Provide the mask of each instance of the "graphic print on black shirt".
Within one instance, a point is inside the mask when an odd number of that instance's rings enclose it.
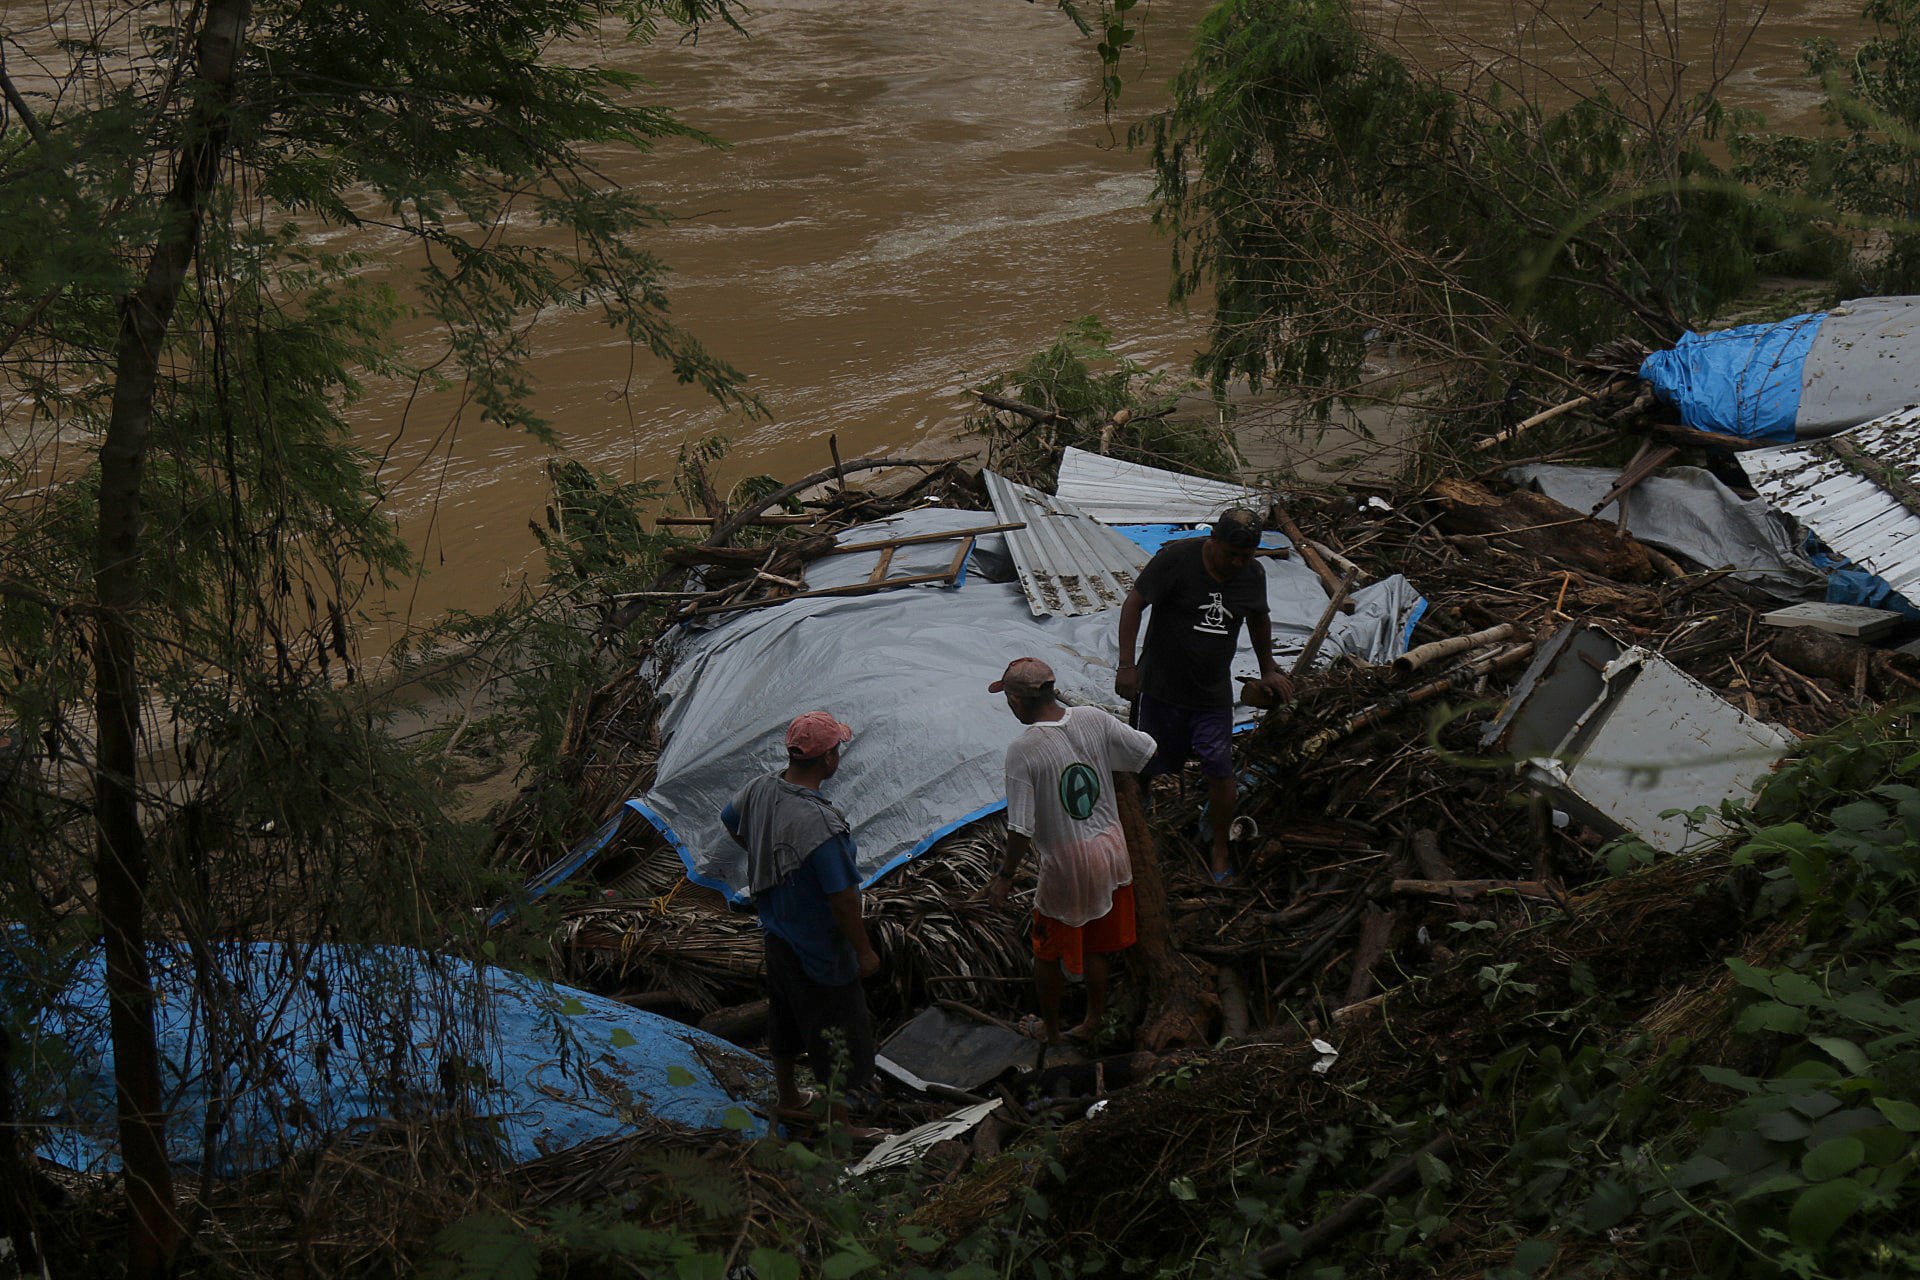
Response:
[[[1151,610],[1139,665],[1142,692],[1160,701],[1194,710],[1232,705],[1231,666],[1243,618],[1268,613],[1265,571],[1257,561],[1249,564],[1229,582],[1221,583],[1209,575],[1203,562],[1204,537],[1171,542],[1152,558],[1134,585]]]

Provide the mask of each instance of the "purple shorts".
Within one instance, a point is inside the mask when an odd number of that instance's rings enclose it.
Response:
[[[1155,755],[1141,774],[1147,778],[1179,770],[1190,755],[1198,759],[1204,776],[1211,779],[1232,777],[1231,744],[1233,713],[1231,706],[1197,710],[1169,704],[1142,693],[1136,704],[1135,727],[1153,737],[1157,747]]]

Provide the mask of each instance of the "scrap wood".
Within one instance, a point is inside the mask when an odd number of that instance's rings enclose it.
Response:
[[[1351,609],[1348,598],[1358,575],[1358,570],[1349,570],[1339,582],[1315,626],[1306,641],[1291,670],[1292,675],[1301,675],[1309,670],[1323,643],[1336,613],[1346,606]]]
[[[1276,504],[1272,508],[1272,513],[1282,531],[1299,551],[1308,565],[1321,580],[1323,587],[1331,597],[1340,592],[1341,578],[1335,574],[1284,507]],[[1357,607],[1350,601],[1344,601],[1341,611],[1351,614]]]
[[[1654,575],[1642,544],[1611,526],[1596,522],[1538,493],[1521,490],[1499,496],[1478,482],[1444,477],[1429,488],[1428,498],[1440,510],[1440,522],[1446,530],[1501,540],[1529,554],[1547,557],[1565,566],[1583,568],[1617,582],[1646,582]]]
[[[1394,911],[1370,904],[1362,915],[1360,937],[1354,953],[1351,972],[1343,1004],[1351,1005],[1367,997],[1374,981],[1373,969],[1387,954],[1398,917]]]
[[[1408,707],[1432,700],[1441,694],[1470,682],[1476,676],[1515,665],[1532,653],[1534,645],[1529,642],[1472,661],[1435,680],[1396,695],[1306,739],[1299,748],[1300,758],[1312,758],[1322,753],[1335,741],[1390,718]]]
[[[1625,528],[1627,510],[1627,498],[1633,489],[1677,455],[1678,447],[1671,445],[1655,446],[1651,440],[1645,440],[1619,476],[1616,482],[1590,510],[1589,514],[1596,517],[1606,506],[1617,501],[1619,505],[1618,527]]]

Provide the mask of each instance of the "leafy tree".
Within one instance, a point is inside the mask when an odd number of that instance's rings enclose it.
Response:
[[[1807,69],[1825,86],[1824,114],[1832,130],[1821,137],[1746,132],[1734,140],[1740,175],[1764,189],[1815,202],[1810,214],[1851,238],[1855,249],[1838,282],[1842,294],[1907,293],[1920,289],[1920,232],[1913,229],[1920,216],[1920,5],[1911,0],[1869,0],[1862,13],[1873,34],[1848,54],[1826,37],[1807,42]]]
[[[1158,221],[1174,233],[1174,299],[1214,298],[1210,340],[1197,366],[1219,389],[1235,378],[1306,395],[1321,414],[1361,384],[1368,351],[1386,348],[1425,377],[1463,371],[1510,375],[1530,367],[1564,378],[1574,354],[1619,335],[1658,342],[1711,317],[1753,283],[1768,251],[1792,234],[1791,219],[1754,201],[1725,175],[1710,147],[1727,118],[1711,83],[1694,93],[1679,82],[1649,86],[1603,62],[1592,86],[1565,80],[1543,87],[1509,76],[1498,61],[1458,84],[1395,55],[1358,25],[1348,0],[1223,0],[1201,20],[1191,57],[1174,82],[1172,105],[1135,132],[1152,149]],[[1561,22],[1546,5],[1522,4],[1534,21]]]
[[[6,799],[5,914],[26,924],[4,943],[19,959],[94,935],[104,944],[130,1231],[128,1272],[156,1276],[173,1265],[185,1227],[172,1185],[148,963],[155,938],[188,949],[212,1009],[210,941],[259,935],[461,945],[465,907],[485,894],[426,769],[390,742],[358,684],[351,621],[359,591],[410,566],[346,422],[365,379],[400,376],[457,388],[489,423],[545,433],[527,398],[530,317],[583,307],[726,404],[744,404],[737,374],[673,324],[645,233],[668,217],[596,172],[593,149],[700,135],[645,99],[642,81],[576,56],[607,36],[733,20],[726,0],[530,0],[524,3],[348,4],[332,0],[56,6],[44,30],[7,30],[0,79],[0,376],[8,454],[0,551],[0,630],[15,769]],[[312,233],[329,228],[384,229],[416,244],[420,263],[403,298]],[[446,348],[429,369],[402,366],[387,338],[404,305],[440,327]],[[274,1048],[227,1024],[219,1053],[270,1076]]]

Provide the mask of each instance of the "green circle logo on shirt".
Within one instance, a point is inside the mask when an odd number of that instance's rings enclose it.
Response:
[[[1101,793],[1101,786],[1097,773],[1088,765],[1076,762],[1065,769],[1060,776],[1059,793],[1063,808],[1068,815],[1077,820],[1085,820],[1091,816]]]

